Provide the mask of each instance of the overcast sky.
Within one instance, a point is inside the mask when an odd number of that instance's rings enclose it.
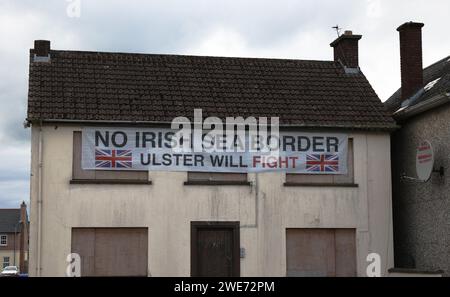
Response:
[[[398,33],[395,29],[405,21],[424,21],[423,36],[424,66],[428,65],[450,54],[449,19],[450,1],[446,0],[395,0],[314,1],[214,0],[150,0],[146,1],[138,0],[0,0],[0,166],[0,207],[18,207],[22,199],[29,202],[30,129],[24,129],[22,124],[26,116],[26,110],[29,50],[35,39],[49,39],[53,49],[206,55],[332,60],[332,50],[328,44],[336,38],[336,33],[331,27],[337,24],[345,30],[364,35],[360,42],[360,66],[383,102],[400,85]]]

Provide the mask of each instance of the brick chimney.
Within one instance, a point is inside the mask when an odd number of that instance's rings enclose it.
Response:
[[[23,201],[20,207],[20,236],[19,241],[20,239],[19,246],[20,244],[19,259],[19,270],[22,274],[26,270],[25,263],[25,249],[27,245],[28,230],[27,210],[27,206],[24,201]]]
[[[345,66],[349,68],[359,68],[358,57],[358,41],[361,39],[362,35],[353,35],[352,31],[345,31],[343,35],[340,36],[329,45],[334,48],[334,61],[340,61]]]
[[[407,22],[398,27],[397,30],[400,36],[400,49],[401,71],[401,99],[404,100],[410,97],[423,87],[423,75],[422,52],[422,34],[421,29],[424,25],[423,23]]]
[[[49,62],[50,60],[50,41],[46,40],[35,40],[34,43],[34,62]]]

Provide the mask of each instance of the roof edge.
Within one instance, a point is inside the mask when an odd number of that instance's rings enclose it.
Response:
[[[434,108],[450,102],[450,93],[442,93],[425,100],[427,101],[420,102],[416,104],[406,108],[393,113],[394,119],[399,120],[404,120],[409,118],[415,115],[425,112]]]
[[[184,54],[178,54],[174,53],[170,54],[164,53],[154,53],[132,52],[127,52],[95,51],[71,50],[50,49],[50,53],[62,53],[85,54],[90,54],[94,55],[96,54],[117,55],[140,56],[144,57],[147,56],[155,56],[176,57],[199,58],[208,58],[231,59],[254,60],[264,60],[287,61],[309,62],[336,63],[334,60],[325,60],[303,59],[287,58],[265,57],[256,57],[234,56],[216,56],[206,55]],[[35,49],[31,48],[29,50],[30,55],[35,54]]]
[[[153,121],[134,121],[100,120],[79,120],[57,119],[26,119],[26,121],[29,125],[36,124],[52,124],[56,123],[69,124],[92,124],[97,125],[106,124],[115,126],[124,125],[148,125],[163,126],[167,126],[171,124],[171,122]],[[330,125],[322,124],[324,125],[310,124],[280,124],[279,126],[282,128],[317,128],[338,129],[361,130],[370,130],[389,131],[393,131],[401,127],[396,124],[383,125]]]

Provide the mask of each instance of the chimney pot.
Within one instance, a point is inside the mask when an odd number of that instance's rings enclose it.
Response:
[[[359,68],[358,55],[358,41],[361,39],[362,35],[353,35],[352,31],[346,30],[344,34],[340,36],[329,45],[334,48],[334,61],[340,61],[345,66],[349,68]]]
[[[400,52],[401,74],[401,99],[404,100],[412,96],[423,87],[423,73],[422,50],[422,34],[421,29],[424,25],[423,23],[413,22],[407,22],[396,28],[400,36]]]
[[[37,57],[38,56],[42,57],[46,57],[49,55],[50,51],[50,41],[46,40],[35,40],[34,43],[34,51]]]

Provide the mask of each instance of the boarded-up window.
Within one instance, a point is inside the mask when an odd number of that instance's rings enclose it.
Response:
[[[353,143],[353,139],[349,138],[348,141],[347,172],[348,173],[344,175],[340,174],[315,174],[293,173],[286,173],[286,185],[307,184],[354,184],[354,162]]]
[[[81,276],[147,276],[148,266],[148,228],[73,228],[72,233],[71,252],[80,254],[81,262]]]
[[[247,173],[232,173],[210,172],[188,172],[188,181],[184,184],[231,184],[229,185],[236,184],[249,184],[247,177]]]
[[[148,171],[119,171],[97,170],[83,170],[81,165],[82,151],[82,135],[81,131],[75,131],[73,134],[73,163],[72,167],[73,171],[73,176],[72,183],[95,181],[98,182],[125,182],[148,183]]]
[[[355,229],[286,229],[286,236],[287,276],[356,276],[356,248]]]

